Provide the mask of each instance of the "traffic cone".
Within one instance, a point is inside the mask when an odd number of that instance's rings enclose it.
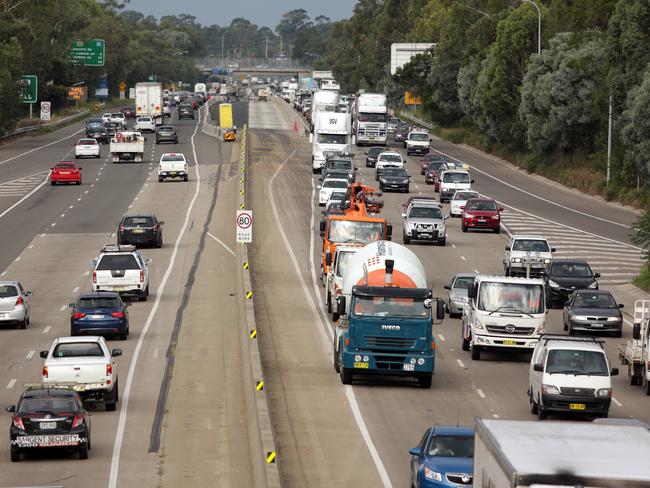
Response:
[[[298,132],[298,126],[297,122],[294,122],[293,129],[294,132]]]

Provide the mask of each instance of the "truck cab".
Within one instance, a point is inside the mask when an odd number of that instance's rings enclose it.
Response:
[[[317,173],[323,169],[327,158],[327,154],[346,153],[351,153],[351,123],[349,114],[333,112],[316,112],[314,122],[314,133],[310,135],[310,141],[312,144],[312,167],[313,173]]]
[[[354,130],[356,138],[356,144],[359,146],[363,144],[382,145],[387,146],[387,130],[388,112],[387,99],[386,95],[377,93],[363,93],[358,95],[354,105]]]
[[[516,278],[510,277],[478,275],[468,290],[468,304],[463,308],[462,325],[462,350],[471,350],[471,359],[480,360],[481,352],[488,349],[501,351],[516,350],[532,351],[544,330],[547,312],[545,300],[544,282],[540,279]]]
[[[325,277],[325,292],[327,311],[333,314],[332,318],[335,322],[339,319],[339,315],[336,309],[336,298],[342,294],[343,277],[351,257],[359,250],[360,246],[338,246],[333,255],[329,252],[326,256],[326,261],[328,264],[328,271]]]

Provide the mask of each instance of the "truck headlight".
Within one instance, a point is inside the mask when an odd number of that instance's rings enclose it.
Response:
[[[363,355],[363,362],[369,362],[369,356],[365,355],[364,357]]]
[[[559,285],[555,282],[553,280],[549,280],[548,282],[550,287],[555,288],[559,288]]]
[[[354,357],[354,361],[357,362],[361,362],[362,358],[362,356],[360,355],[355,355]]]
[[[560,394],[560,390],[556,386],[544,384],[542,384],[542,393],[548,395],[556,395]]]
[[[418,358],[417,362],[419,363],[417,364],[421,366],[425,364],[425,359],[423,358]]]
[[[424,471],[425,478],[428,480],[438,481],[442,481],[442,477],[441,473],[439,473],[425,466]]]
[[[599,398],[607,398],[611,397],[612,392],[612,388],[602,388],[597,390],[596,395]]]
[[[514,263],[521,263],[521,258],[513,257],[515,258],[511,258],[511,262]]]

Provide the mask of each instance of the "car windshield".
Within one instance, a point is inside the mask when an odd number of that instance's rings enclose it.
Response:
[[[495,201],[481,200],[469,200],[465,205],[465,209],[468,210],[491,211],[496,211],[497,209]]]
[[[166,126],[162,126],[157,130],[160,132],[172,132],[176,129],[174,127]]]
[[[470,286],[474,281],[474,276],[460,276],[462,277],[457,277],[453,285],[453,288],[464,289],[468,289]]]
[[[332,243],[356,243],[365,244],[383,239],[383,224],[380,222],[362,221],[342,220],[335,220],[330,221],[328,240]]]
[[[483,282],[480,286],[479,293],[478,308],[483,311],[490,312],[537,314],[544,313],[543,286],[535,284],[526,284],[495,282]]]
[[[343,181],[344,180],[325,180],[323,183],[322,187],[325,188],[347,188],[349,184],[347,180]]]
[[[387,118],[387,114],[375,113],[359,113],[357,116],[357,120],[360,122],[386,122]]]
[[[344,199],[346,194],[345,192],[341,192],[335,191],[334,193],[333,191],[329,198],[329,201],[334,202],[340,202]]]
[[[428,169],[427,167],[428,172],[437,172],[442,166],[446,164],[444,161],[434,161],[429,164]]]
[[[416,141],[428,141],[428,134],[422,133],[414,133],[410,135],[410,139]]]
[[[616,303],[611,295],[603,293],[578,293],[574,301],[574,306],[582,308],[617,308]]]
[[[424,299],[420,299],[401,297],[369,297],[355,296],[353,300],[354,305],[353,310],[354,315],[369,317],[384,317],[388,316],[395,317],[428,317],[431,309],[424,306]]]
[[[336,275],[339,277],[343,277],[350,259],[355,253],[351,251],[344,251],[340,252],[337,258],[337,268]]]
[[[98,264],[96,269],[100,271],[113,270],[139,270],[140,267],[136,258],[130,254],[107,254],[102,256]]]
[[[80,139],[78,142],[79,145],[97,145],[97,141],[94,139]]]
[[[536,239],[516,239],[513,244],[512,249],[514,251],[546,252],[550,252],[550,249],[547,242],[548,241]]]
[[[337,161],[328,161],[326,167],[327,165],[327,169],[340,170],[352,170],[353,166],[352,162],[350,161],[345,161],[339,160]]]
[[[551,349],[548,353],[546,364],[546,372],[550,374],[576,374],[605,376],[609,375],[606,359],[604,353],[596,351]]]
[[[341,145],[343,144],[347,144],[348,134],[326,134],[318,133],[318,143],[323,144],[337,144]]]
[[[428,456],[452,457],[465,458],[474,458],[474,436],[468,436],[438,435],[431,440],[427,453]]]
[[[441,209],[437,206],[430,205],[428,206],[416,206],[412,207],[408,215],[409,218],[418,218],[437,219],[441,219],[443,218]]]
[[[100,308],[119,308],[119,303],[117,298],[109,297],[83,297],[79,299],[78,308],[82,309],[87,308],[93,309]]]
[[[382,154],[380,155],[380,159],[381,161],[390,162],[396,162],[401,163],[402,161],[401,155],[397,154]]]
[[[126,217],[123,221],[123,225],[127,227],[153,226],[154,222],[152,217]]]
[[[114,113],[110,115],[112,116],[110,117],[115,118],[124,118],[124,114],[122,113]]]
[[[78,411],[78,407],[77,404],[72,396],[58,396],[36,396],[23,398],[20,404],[18,411],[19,414],[41,413],[53,414],[70,413],[74,413]]]
[[[453,200],[467,201],[471,198],[476,198],[480,195],[476,192],[456,192],[453,197]]]
[[[16,287],[12,285],[0,285],[0,299],[5,298],[9,298],[18,296],[18,291]]]
[[[372,147],[368,150],[368,154],[366,154],[370,157],[375,157],[375,158],[385,149],[382,147]]]
[[[103,357],[104,354],[99,343],[95,342],[73,342],[69,343],[61,343],[56,345],[52,354],[52,357],[60,358],[73,357],[84,357],[88,356],[93,357]]]
[[[96,124],[98,125],[93,125],[89,127],[89,132],[105,132],[105,129],[103,125],[102,125]]]
[[[407,173],[403,168],[399,167],[388,167],[384,169],[383,175],[386,177],[405,178],[409,177]]]
[[[443,182],[448,183],[470,183],[469,174],[460,172],[445,172],[443,175]]]
[[[561,263],[557,262],[552,265],[550,272],[551,275],[559,277],[570,277],[587,278],[593,276],[592,272],[589,266],[585,263]]]
[[[183,161],[185,160],[183,155],[182,154],[178,154],[176,155],[163,155],[161,160],[166,162],[169,161]]]

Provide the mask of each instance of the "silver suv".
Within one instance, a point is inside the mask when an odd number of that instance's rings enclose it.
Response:
[[[403,240],[404,244],[410,244],[411,240],[415,240],[436,242],[443,247],[446,243],[446,225],[445,220],[449,217],[443,214],[442,209],[438,203],[430,199],[412,199],[407,207],[407,211],[401,215],[404,219],[403,226]]]
[[[555,252],[555,248],[551,248],[548,242],[544,237],[527,235],[513,235],[505,247],[504,261],[503,261],[505,276],[526,276],[529,265],[530,267],[530,277],[537,277],[543,274],[551,263],[553,257],[552,253]]]

